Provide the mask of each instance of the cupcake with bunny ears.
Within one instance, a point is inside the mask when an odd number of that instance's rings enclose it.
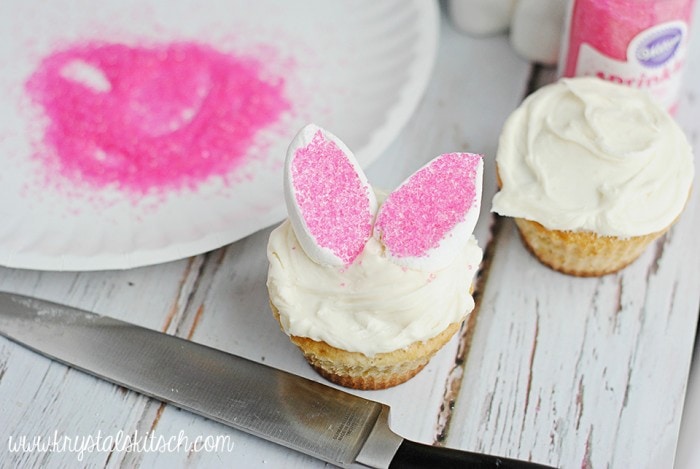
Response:
[[[300,349],[311,366],[331,382],[357,389],[382,389],[405,382],[421,370],[435,353],[448,342],[474,307],[471,285],[483,255],[472,233],[479,214],[483,165],[481,156],[467,153],[452,153],[439,156],[411,176],[388,196],[374,190],[347,146],[331,133],[309,124],[292,140],[285,163],[284,189],[289,218],[271,233],[267,253],[270,264],[267,283],[272,310],[282,329]]]

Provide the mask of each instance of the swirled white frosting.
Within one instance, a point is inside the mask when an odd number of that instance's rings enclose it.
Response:
[[[671,224],[684,208],[692,182],[694,171],[692,150],[683,132],[668,113],[657,105],[642,91],[592,78],[575,78],[562,80],[542,88],[528,97],[507,120],[501,135],[496,159],[502,187],[493,200],[492,210],[502,215],[530,219],[550,229],[593,232],[602,235],[622,237],[639,236],[659,231]]]
[[[402,349],[417,341],[425,341],[441,333],[449,324],[462,321],[475,305],[470,293],[470,286],[482,257],[482,252],[473,236],[454,256],[454,261],[446,268],[433,272],[415,270],[399,266],[388,259],[381,244],[375,237],[371,237],[359,257],[349,266],[341,267],[317,264],[307,256],[297,240],[289,221],[285,221],[271,233],[266,254],[270,263],[267,283],[271,302],[279,311],[282,328],[288,334],[325,342],[343,350],[362,353],[367,356]]]

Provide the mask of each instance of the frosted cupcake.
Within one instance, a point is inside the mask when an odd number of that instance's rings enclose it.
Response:
[[[514,218],[526,247],[544,264],[564,273],[580,276],[597,276],[615,272],[637,259],[648,245],[667,231],[684,209],[691,187],[694,171],[692,150],[683,132],[668,113],[642,91],[589,77],[565,79],[542,88],[528,97],[506,122],[499,141],[497,168],[500,190],[493,199],[493,211]]]
[[[285,166],[285,195],[289,218],[271,233],[267,253],[270,264],[267,282],[272,310],[282,329],[300,349],[308,361],[321,375],[338,384],[358,389],[381,389],[402,383],[420,371],[430,359],[459,329],[461,323],[475,305],[469,290],[483,254],[472,234],[480,206],[482,161],[479,155],[460,153],[442,155],[419,170],[385,198],[373,190],[351,152],[339,139],[323,129],[310,125],[300,132],[290,145]]]

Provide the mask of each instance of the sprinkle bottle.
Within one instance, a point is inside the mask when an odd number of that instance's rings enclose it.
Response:
[[[559,65],[560,75],[565,77],[582,76],[592,76],[646,90],[663,106],[673,112],[676,105],[685,63],[694,0],[570,0],[562,47],[562,55]]]

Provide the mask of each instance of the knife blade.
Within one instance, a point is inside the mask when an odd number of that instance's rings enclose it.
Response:
[[[388,422],[389,407],[277,369],[200,344],[108,317],[52,302],[11,293],[0,292],[0,334],[36,352],[69,366],[145,395],[341,467],[351,468],[362,467],[381,468],[408,467],[515,468],[530,469],[550,467],[530,462],[421,444],[404,439],[390,430]]]

